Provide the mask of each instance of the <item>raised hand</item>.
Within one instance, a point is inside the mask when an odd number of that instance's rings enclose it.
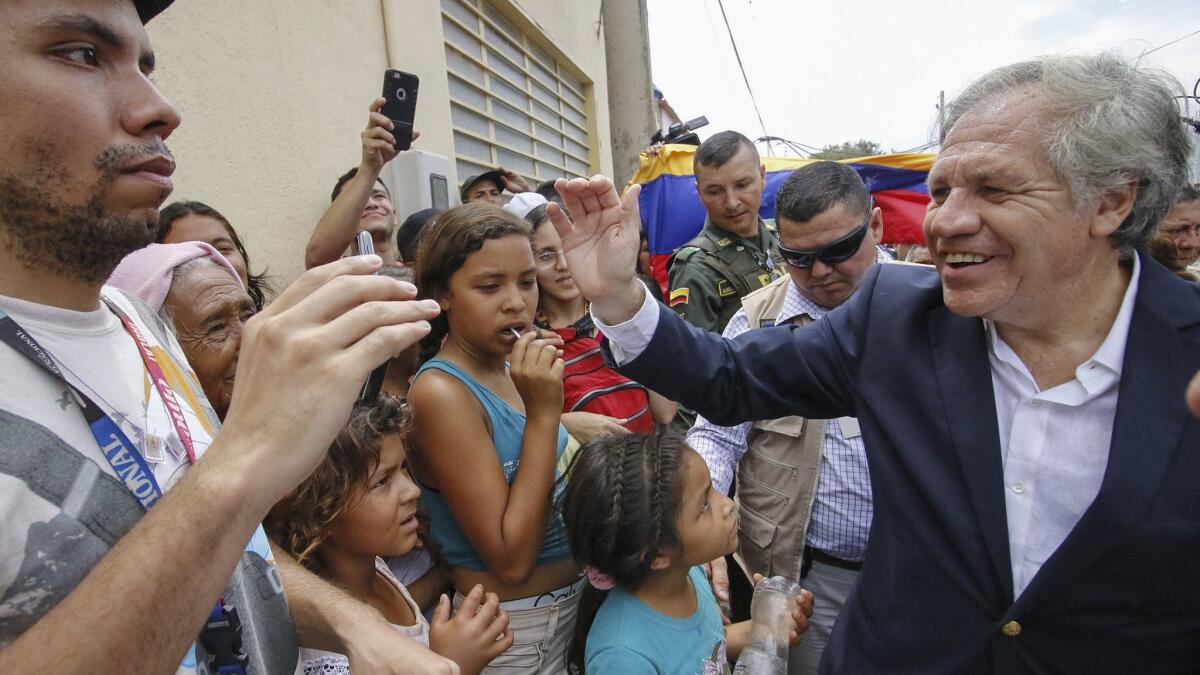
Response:
[[[530,192],[530,188],[526,181],[518,174],[514,170],[501,166],[496,169],[501,173],[504,184],[502,188],[512,193]]]
[[[270,305],[246,324],[230,409],[218,440],[222,445],[236,439],[239,454],[257,466],[270,467],[263,480],[260,497],[271,505],[308,475],[324,457],[334,437],[344,426],[363,382],[372,370],[419,340],[430,331],[428,321],[440,311],[433,300],[415,301],[416,289],[411,284],[382,276],[369,276],[383,264],[377,256],[352,256],[306,271]]]
[[[385,164],[395,158],[398,152],[395,148],[395,139],[392,133],[393,125],[392,121],[380,112],[386,100],[380,96],[372,102],[369,108],[369,118],[367,127],[362,133],[362,166],[372,169],[377,173],[382,170]],[[416,141],[420,136],[419,132],[414,130],[412,134],[412,140]]]
[[[555,184],[571,217],[553,203],[547,207],[547,213],[559,234],[572,276],[585,296],[591,301],[593,310],[605,323],[614,324],[631,318],[642,304],[643,291],[636,279],[637,258],[640,247],[640,215],[637,204],[641,186],[634,185],[620,198],[610,178],[598,175],[590,179],[558,179]]]

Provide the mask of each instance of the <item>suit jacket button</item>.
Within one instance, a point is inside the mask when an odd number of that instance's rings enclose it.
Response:
[[[1016,620],[1005,623],[1002,629],[1002,633],[1006,636],[1011,637],[1015,637],[1019,635],[1022,629],[1021,625]]]

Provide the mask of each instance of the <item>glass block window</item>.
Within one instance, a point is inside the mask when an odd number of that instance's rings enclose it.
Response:
[[[499,165],[518,171],[533,186],[548,179],[587,175],[592,172],[588,105],[583,82],[498,11],[489,0],[440,0],[457,170],[459,181]]]

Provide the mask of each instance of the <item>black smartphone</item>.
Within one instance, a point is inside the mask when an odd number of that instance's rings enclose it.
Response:
[[[393,122],[392,133],[395,139],[395,149],[400,152],[411,148],[419,81],[416,75],[389,68],[385,73],[383,92],[385,103],[381,112]]]
[[[377,401],[390,361],[390,359],[378,367],[369,375],[360,392],[357,403],[359,405],[372,405]],[[355,255],[375,254],[372,237],[369,232],[359,231],[354,239],[353,251]]]

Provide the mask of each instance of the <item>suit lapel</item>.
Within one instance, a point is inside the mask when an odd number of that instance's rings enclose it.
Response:
[[[1200,306],[1193,291],[1160,266],[1143,258],[1142,272],[1124,358],[1108,461],[1099,494],[1061,545],[1042,566],[1018,601],[1016,611],[1025,611],[1063,589],[1086,572],[1138,525],[1161,483],[1180,442],[1185,423],[1190,419],[1183,397],[1188,383],[1200,365],[1200,342],[1179,330],[1200,320]]]
[[[950,432],[980,531],[990,555],[992,567],[1003,590],[1006,603],[1012,600],[1012,576],[1007,531],[1003,471],[994,393],[984,328],[980,319],[956,316],[942,305],[930,311],[931,338],[934,366]]]

